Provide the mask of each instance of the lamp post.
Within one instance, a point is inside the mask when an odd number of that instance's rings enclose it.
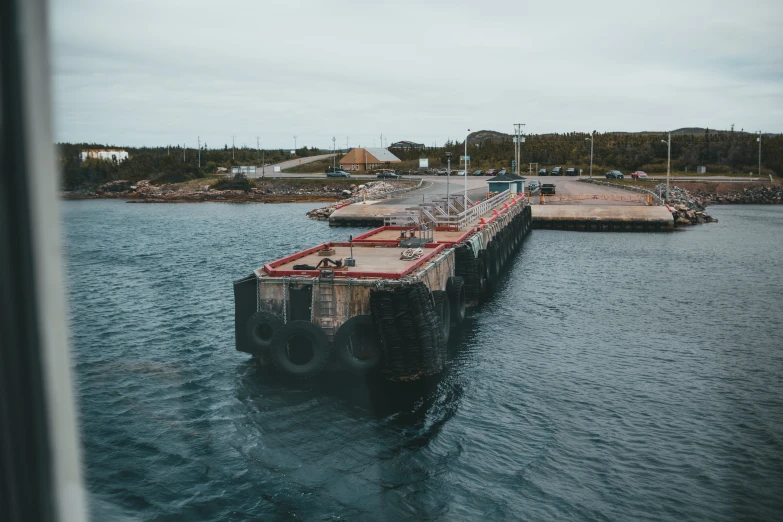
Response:
[[[447,159],[447,195],[446,193],[447,198],[447,202],[448,202],[450,195],[450,159],[453,153],[449,152],[445,152],[445,155]],[[448,206],[447,204],[447,208],[448,210]]]
[[[468,164],[468,160],[467,149],[468,137],[471,129],[467,129],[467,132],[465,140],[465,147],[464,145],[465,150],[464,154],[465,160],[465,172],[464,187],[464,191],[463,210],[467,210],[467,194]]]
[[[590,158],[590,167],[589,176],[591,180],[592,178],[593,154],[594,136],[594,135],[595,131],[593,131],[591,137],[587,138],[584,139],[591,141]]]
[[[665,198],[668,203],[669,199],[669,194],[670,174],[671,152],[671,134],[669,131],[668,136],[668,140],[661,140],[662,143],[667,143],[667,150],[668,148],[667,157],[667,173],[666,194],[666,198]]]
[[[761,142],[762,132],[758,130],[759,135],[757,139],[757,140],[759,144],[759,163],[758,172],[759,178],[761,174]]]

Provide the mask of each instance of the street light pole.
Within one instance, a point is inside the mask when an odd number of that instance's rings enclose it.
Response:
[[[333,136],[333,173],[336,168],[336,137]]]
[[[465,151],[464,155],[465,159],[465,170],[464,189],[464,193],[463,210],[467,210],[467,195],[468,163],[468,158],[467,149],[468,137],[471,129],[467,129],[467,132],[465,140]]]
[[[447,158],[447,195],[446,193],[447,199],[447,211],[448,209],[448,203],[450,196],[450,160],[452,153],[450,152],[446,152],[445,154]]]
[[[200,135],[198,138],[198,166],[200,170],[201,165],[200,156],[201,156],[200,152],[201,154]]]
[[[591,147],[590,168],[590,179],[592,179],[593,161],[594,140],[594,137],[595,131],[593,131],[591,137]]]
[[[667,143],[667,147],[668,151],[667,156],[667,172],[666,195],[666,201],[668,204],[669,198],[670,174],[671,152],[671,131],[668,134],[668,140],[660,140],[663,142]]]
[[[759,144],[759,171],[758,169],[759,174],[758,174],[760,178],[761,172],[761,141],[762,133],[761,131],[757,131],[759,132],[759,136],[757,139],[757,140]]]
[[[589,176],[591,180],[592,178],[593,155],[593,153],[594,135],[595,131],[593,131],[591,137],[589,138],[584,138],[587,140],[591,141],[590,158],[590,167]]]

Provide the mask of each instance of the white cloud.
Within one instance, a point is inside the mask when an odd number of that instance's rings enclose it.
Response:
[[[291,147],[295,133],[300,144],[328,147],[334,134],[342,144],[348,134],[352,145],[370,145],[382,133],[391,140],[412,139],[428,144],[462,137],[466,128],[511,131],[513,122],[524,121],[529,132],[662,130],[684,126],[739,127],[780,133],[783,112],[783,9],[778,1],[753,0],[741,3],[688,2],[568,1],[541,3],[489,0],[461,5],[454,2],[287,1],[283,2],[147,1],[53,0],[51,10],[57,138],[63,141],[92,141],[134,145],[194,142],[198,134],[213,147],[229,142],[234,133],[240,142],[254,143],[257,134],[268,147]]]

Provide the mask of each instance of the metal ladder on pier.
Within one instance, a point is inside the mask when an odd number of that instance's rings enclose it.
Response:
[[[319,275],[318,288],[318,304],[321,327],[331,340],[335,332],[334,324],[336,312],[336,308],[334,298],[334,272],[330,270],[322,270]]]

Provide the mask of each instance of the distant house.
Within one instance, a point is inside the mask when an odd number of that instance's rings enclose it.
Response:
[[[345,170],[355,170],[365,171],[378,168],[389,167],[393,164],[400,163],[401,160],[385,148],[353,148],[343,158],[339,160],[340,167]]]
[[[112,149],[93,149],[82,151],[80,155],[81,161],[85,161],[87,159],[97,159],[113,161],[118,163],[128,159],[128,154],[126,150]]]
[[[406,150],[421,149],[425,148],[424,144],[417,143],[409,141],[400,141],[391,144],[390,149],[402,149]]]
[[[492,178],[488,180],[488,191],[498,193],[510,190],[512,194],[523,193],[524,191],[524,183],[526,178],[512,174],[504,174]]]

